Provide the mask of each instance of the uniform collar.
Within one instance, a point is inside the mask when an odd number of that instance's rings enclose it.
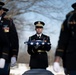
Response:
[[[1,21],[1,16],[0,19]]]
[[[41,37],[42,33],[41,34],[37,34],[36,33],[37,37]]]

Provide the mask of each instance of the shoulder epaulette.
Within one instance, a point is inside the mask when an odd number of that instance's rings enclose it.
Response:
[[[72,14],[76,13],[76,11],[72,11],[70,12],[66,15],[66,19],[67,18]]]

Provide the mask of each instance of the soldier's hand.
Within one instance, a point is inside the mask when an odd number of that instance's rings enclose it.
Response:
[[[0,68],[4,68],[5,64],[5,60],[6,59],[2,58],[0,60]]]
[[[60,64],[58,63],[60,62],[54,62],[53,66],[53,70],[56,72],[60,72],[61,68]]]
[[[11,59],[11,63],[10,66],[13,67],[16,65],[16,57],[12,57]]]

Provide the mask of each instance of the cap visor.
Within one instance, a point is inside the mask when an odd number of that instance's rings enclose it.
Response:
[[[36,26],[36,28],[43,28],[43,26]]]

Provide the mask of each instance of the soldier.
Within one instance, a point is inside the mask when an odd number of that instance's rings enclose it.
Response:
[[[63,22],[61,30],[59,39],[58,44],[56,51],[56,55],[55,53],[56,56],[55,61],[53,66],[54,70],[54,71],[59,72],[61,68],[60,69],[60,64],[59,64],[61,57],[63,60],[63,66],[65,69],[66,75],[68,74],[71,75],[76,75],[76,60],[75,62],[76,56],[76,3],[74,3],[73,5],[72,3],[72,8],[73,6],[74,10],[67,14],[65,21]]]
[[[1,24],[0,27],[0,75],[8,75],[6,74],[8,71],[9,70],[5,68],[8,66],[10,66],[4,62],[6,62],[7,59],[8,61],[7,57],[8,59],[9,49],[9,45],[8,41],[5,37],[5,36],[1,27]],[[5,74],[3,73],[5,70]]]
[[[0,41],[4,40],[6,41],[2,43],[4,44],[0,45],[0,61],[1,59],[0,64],[0,75],[9,75],[10,71],[10,65],[13,66],[16,64],[16,63],[18,52],[19,45],[17,32],[14,24],[12,20],[13,19],[5,18],[4,15],[5,17],[4,13],[6,13],[8,9],[4,8],[1,7],[0,12],[0,30],[1,28],[0,32],[1,34],[0,37],[1,35],[2,39],[0,39]],[[3,58],[4,55],[5,58]],[[6,49],[7,48],[9,49]]]
[[[51,48],[51,45],[50,44],[48,45],[42,44],[44,45],[34,45],[28,44],[28,50],[27,50],[30,55],[31,55],[30,60],[30,65],[29,65],[31,69],[46,69],[48,67],[48,63],[47,50],[48,52]],[[29,41],[33,41],[40,40],[45,42],[50,43],[50,39],[49,36],[45,35],[42,33],[43,27],[45,25],[44,22],[40,21],[36,21],[34,24],[35,26],[36,34],[30,37],[29,36]]]

